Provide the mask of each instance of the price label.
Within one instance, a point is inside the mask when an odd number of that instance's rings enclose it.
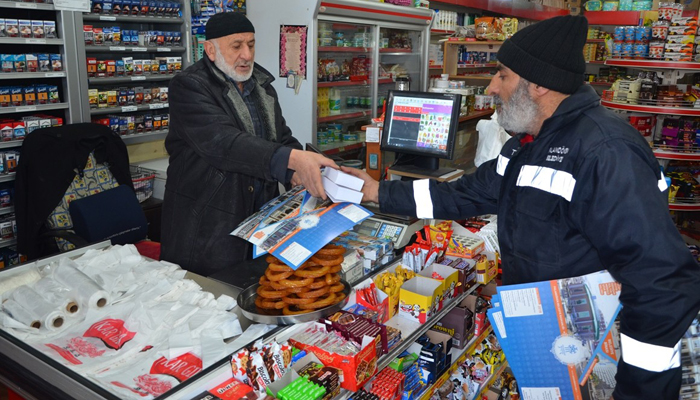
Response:
[[[131,49],[134,52],[146,52],[147,50],[147,48],[143,47],[135,47]]]
[[[30,44],[46,44],[46,39],[43,39],[39,38],[37,39],[25,39],[25,43]]]
[[[102,21],[116,21],[116,16],[100,16],[99,20]]]
[[[166,103],[156,103],[154,104],[149,104],[149,109],[162,109],[168,107],[168,104]]]
[[[16,111],[19,112],[36,111],[38,107],[34,106],[21,106],[16,108]]]
[[[45,73],[44,76],[48,78],[51,77],[65,77],[65,72],[54,72],[52,73]]]
[[[122,46],[110,46],[109,49],[111,51],[126,51],[126,48]]]
[[[157,50],[159,52],[171,52],[171,48],[167,47],[158,47]]]
[[[133,81],[145,81],[146,79],[146,77],[144,76],[132,76],[131,79]]]
[[[138,107],[136,106],[122,106],[121,108],[122,112],[134,112],[138,110]]]
[[[34,9],[38,9],[37,4],[32,3],[28,3],[18,2],[19,3],[15,3],[15,7],[17,8]]]

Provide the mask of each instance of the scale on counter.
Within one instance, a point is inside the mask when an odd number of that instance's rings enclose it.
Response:
[[[377,212],[374,207],[363,204],[362,205],[376,213],[374,216],[368,218],[353,228],[354,231],[365,235],[391,239],[397,249],[406,246],[414,233],[423,227],[424,223],[421,219],[392,215],[382,214]]]

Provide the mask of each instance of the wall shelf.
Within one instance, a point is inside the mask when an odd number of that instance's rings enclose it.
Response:
[[[118,113],[123,113],[143,111],[152,110],[165,109],[169,107],[168,103],[152,103],[150,104],[145,104],[128,106],[114,107],[108,107],[102,108],[90,109],[90,115],[102,115]]]
[[[178,17],[167,17],[131,15],[104,15],[86,14],[82,16],[84,21],[95,22],[116,22],[139,23],[149,23],[172,24],[181,24],[184,20]]]
[[[184,53],[187,49],[182,46],[122,46],[116,45],[112,46],[96,45],[85,45],[85,51],[91,53],[111,53],[115,52],[119,53],[132,52],[159,53],[163,52],[170,53]]]
[[[591,61],[586,61],[586,64],[605,64],[605,61],[598,61],[595,60]]]
[[[615,59],[607,59],[605,62],[606,65],[627,67],[636,68],[663,69],[685,70],[700,71],[700,62],[686,62],[651,60],[637,60]]]
[[[4,207],[0,208],[0,215],[10,214],[11,213],[15,212],[15,208],[14,206],[10,206],[8,207]]]
[[[657,159],[677,160],[686,161],[700,161],[700,153],[694,152],[696,153],[685,153],[660,149],[658,148],[653,150],[654,154]]]
[[[323,151],[324,154],[331,155],[342,153],[346,152],[360,149],[365,147],[365,142],[357,141],[351,142],[340,142],[324,145],[318,145],[319,149]]]
[[[438,4],[442,3],[477,9],[510,16],[538,21],[558,16],[569,15],[569,10],[545,6],[524,0],[501,1],[487,0],[433,0],[432,2]]]
[[[329,87],[355,86],[360,86],[369,85],[373,82],[370,80],[364,80],[360,81],[341,81],[323,82],[319,82],[316,86],[320,88]],[[382,78],[384,79],[379,79],[378,84],[382,84],[393,83],[393,80],[390,78]]]
[[[0,8],[16,8],[20,9],[41,10],[49,10],[54,11],[55,9],[54,4],[40,3],[14,2],[15,1],[0,1]]]
[[[161,75],[141,75],[118,77],[92,78],[88,78],[89,85],[97,85],[102,84],[106,85],[126,83],[144,81],[164,81],[172,79],[176,74],[165,74]]]
[[[653,106],[635,105],[633,104],[619,103],[603,100],[600,104],[606,107],[612,109],[634,112],[638,112],[654,114],[661,114],[683,116],[700,116],[700,108],[694,109],[696,108],[667,107]]]
[[[327,46],[318,46],[318,52],[337,52],[360,53],[367,53],[371,51],[371,48],[357,47],[347,47]]]
[[[42,104],[27,106],[8,107],[0,108],[0,114],[7,114],[25,112],[45,111],[49,110],[68,109],[70,104],[63,102],[65,103],[58,103]]]
[[[0,182],[7,182],[14,181],[16,176],[16,173],[14,172],[6,174],[0,174]]]
[[[341,110],[341,113],[318,118],[318,123],[322,123],[342,120],[349,119],[365,117],[371,117],[373,111],[369,110],[365,110],[353,112],[348,112],[348,110]]]
[[[414,54],[413,49],[403,48],[380,48],[379,51],[380,54],[391,53],[395,55],[402,54]],[[419,53],[415,53],[416,55],[420,55]]]
[[[170,130],[162,130],[146,132],[127,135],[121,136],[124,142],[128,145],[141,143],[154,141],[166,139],[165,138]]]
[[[0,149],[14,148],[21,147],[23,143],[23,140],[13,140],[9,141],[6,141],[0,142]]]
[[[589,25],[638,25],[640,17],[640,11],[586,11],[584,14],[588,21]]]
[[[0,44],[14,44],[23,45],[27,44],[38,45],[63,45],[65,41],[61,38],[22,38],[4,37],[0,39]]]
[[[26,72],[20,73],[14,72],[16,73],[0,73],[0,80],[30,79],[49,78],[62,78],[66,77],[66,72]]]
[[[463,122],[474,119],[478,119],[489,116],[495,111],[492,109],[488,109],[490,110],[476,111],[475,112],[462,116],[460,116],[459,121],[460,123]]]

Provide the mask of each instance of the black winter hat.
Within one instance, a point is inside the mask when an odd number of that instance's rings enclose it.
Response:
[[[214,39],[238,33],[256,32],[255,31],[254,27],[244,14],[236,12],[225,12],[223,13],[215,14],[207,21],[205,28],[206,40]]]
[[[524,28],[503,43],[497,55],[499,62],[512,70],[526,80],[549,89],[566,94],[574,93],[584,80],[585,64],[583,49],[587,36],[588,23],[585,17],[568,15],[544,20]]]

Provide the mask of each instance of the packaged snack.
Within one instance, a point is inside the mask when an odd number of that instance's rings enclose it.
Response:
[[[115,76],[124,76],[125,74],[125,67],[124,60],[116,60],[116,63],[115,68],[116,66],[115,72]]]
[[[21,87],[12,87],[10,88],[11,100],[11,105],[16,107],[17,106],[21,106],[24,104],[24,100],[23,91]]]
[[[18,54],[14,55],[14,68],[15,72],[25,72],[26,70],[26,58],[24,54]]]
[[[11,100],[10,87],[4,86],[0,86],[0,107],[9,107],[11,103]]]
[[[44,28],[44,24],[42,20],[31,20],[32,36],[34,38],[45,38],[46,36]]]
[[[94,42],[94,38],[93,27],[90,25],[84,25],[83,28],[84,37],[84,41],[86,45],[92,45]]]
[[[50,54],[51,67],[52,71],[63,71],[62,64],[62,58],[61,54]]]
[[[58,86],[54,85],[49,85],[48,87],[49,101],[51,103],[59,103],[60,101]]]
[[[17,19],[5,19],[5,28],[7,36],[8,37],[18,37],[20,36],[19,32],[19,23]]]
[[[19,36],[23,38],[32,38],[32,31],[31,20],[27,20],[21,19],[18,21],[19,29]]]
[[[106,60],[107,72],[107,76],[110,77],[114,77],[116,72],[116,64],[115,60]]]
[[[94,27],[92,30],[93,32],[93,40],[95,45],[103,45],[104,43],[104,36],[103,29]]]
[[[670,33],[667,37],[666,42],[669,44],[694,44],[695,40],[695,35],[671,35]]]
[[[26,68],[27,72],[37,72],[38,70],[38,58],[36,54],[25,54]]]
[[[36,105],[36,91],[34,85],[29,85],[31,86],[27,86],[23,87],[23,92],[26,106],[27,105]]]
[[[107,106],[110,107],[115,107],[117,104],[117,91],[115,90],[108,90],[107,93]]]
[[[50,58],[49,54],[39,54],[37,55],[38,63],[38,68],[39,72],[50,72],[51,70]]]
[[[40,85],[36,85],[37,99],[37,103],[40,104],[47,104],[49,103],[48,94],[48,85],[42,84]],[[28,133],[32,131],[28,130]]]
[[[87,63],[87,71],[88,77],[95,77],[97,74],[97,59],[95,58],[88,58],[86,59]]]
[[[1,54],[0,56],[0,60],[2,67],[2,71],[5,72],[9,73],[14,71],[14,55],[10,54]]]

